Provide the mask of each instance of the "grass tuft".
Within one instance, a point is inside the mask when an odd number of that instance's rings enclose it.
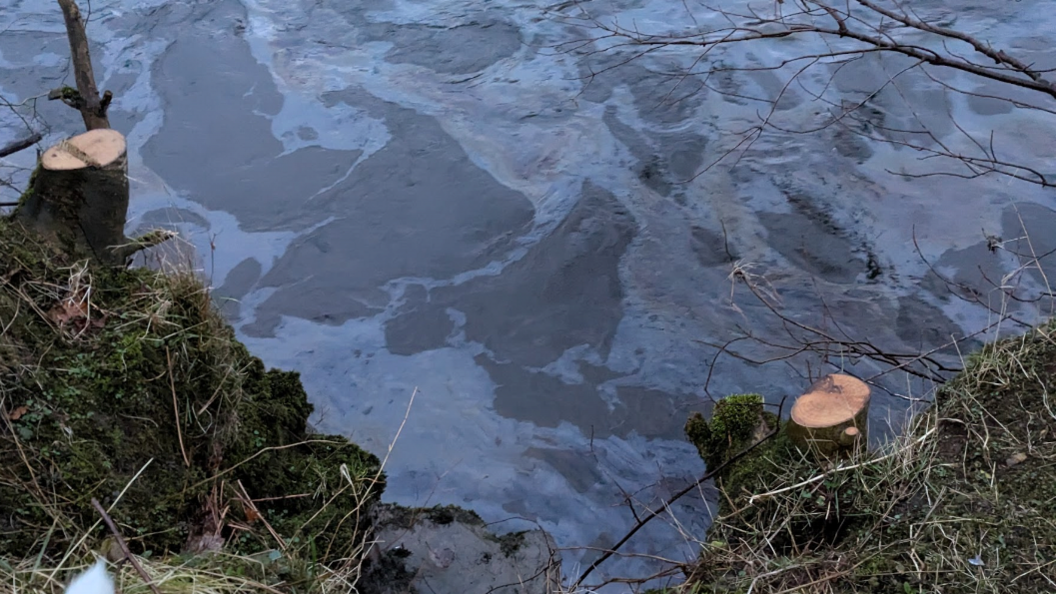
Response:
[[[821,463],[796,451],[787,441],[776,439],[751,459],[743,461],[717,482],[723,493],[721,510],[681,591],[697,593],[900,593],[1049,593],[1056,589],[1056,325],[1050,322],[1023,336],[995,342],[969,358],[965,370],[937,391],[933,407],[917,416],[903,434],[875,451],[859,452],[847,461]]]

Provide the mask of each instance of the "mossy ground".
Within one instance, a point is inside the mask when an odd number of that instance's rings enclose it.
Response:
[[[916,417],[907,433],[880,449],[839,462],[820,463],[776,438],[725,472],[718,483],[723,493],[723,505],[682,590],[698,593],[792,592],[811,593],[1056,593],[1056,323],[1049,323],[1025,335],[991,344],[970,358],[964,370],[936,392],[934,406]]]
[[[108,508],[134,553],[161,556],[215,546],[220,536],[228,554],[243,555],[282,549],[282,558],[331,565],[359,559],[367,507],[379,497],[384,482],[377,458],[339,436],[309,435],[306,424],[312,411],[296,373],[268,369],[245,349],[214,310],[205,287],[191,274],[167,275],[145,269],[112,269],[73,260],[24,232],[18,224],[0,219],[0,558],[10,567],[29,557],[40,563],[85,555],[107,536],[90,501],[95,498]]]

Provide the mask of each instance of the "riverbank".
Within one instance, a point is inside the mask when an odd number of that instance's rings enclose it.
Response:
[[[308,421],[313,409],[296,373],[266,368],[236,337],[196,274],[104,266],[74,258],[4,218],[0,226],[0,573],[20,590],[44,591],[99,554],[118,564],[135,558],[143,566],[118,570],[129,591],[165,585],[166,590],[308,592],[355,588],[367,594],[418,591],[426,583],[445,592],[555,592],[562,588],[554,541],[540,530],[497,537],[475,513],[457,508],[408,509],[379,503],[385,487],[384,460],[339,436],[316,434]],[[861,451],[835,462],[799,451],[757,395],[730,396],[715,406],[712,419],[692,417],[685,430],[709,467],[719,471],[720,512],[703,544],[701,558],[687,567],[686,592],[913,592],[1051,591],[1056,533],[1055,409],[1049,399],[1056,373],[1056,321],[1021,336],[994,343],[968,358],[964,371],[935,393],[933,406],[916,417],[903,435],[874,451]],[[765,435],[745,457],[737,454]]]
[[[126,563],[117,570],[124,593],[163,587],[163,591],[230,592],[238,591],[315,592],[357,585],[362,593],[404,590],[423,574],[441,582],[466,564],[462,550],[473,550],[480,572],[473,578],[486,589],[514,582],[545,592],[550,574],[524,575],[553,565],[550,539],[538,531],[499,539],[473,513],[448,509],[410,509],[378,505],[385,486],[384,461],[340,436],[316,434],[307,423],[312,410],[297,373],[267,368],[241,344],[215,307],[208,290],[192,272],[165,274],[145,268],[117,269],[75,260],[7,219],[0,219],[0,575],[0,583],[20,591],[49,591],[99,554],[121,564],[130,554],[142,563],[151,583]],[[437,538],[448,542],[430,566],[426,540],[435,546]],[[114,522],[118,536],[105,526],[96,501]]]
[[[990,344],[968,358],[962,372],[935,392],[932,407],[915,417],[903,435],[875,451],[861,452],[841,462],[821,462],[794,449],[781,434],[732,466],[719,477],[721,511],[702,546],[701,558],[689,571],[686,592],[918,593],[1053,592],[1056,588],[1056,412],[1051,395],[1056,388],[1056,322],[1049,322],[1026,334]]]
[[[323,591],[355,585],[363,592],[396,592],[424,573],[439,580],[458,573],[489,587],[537,578],[533,592],[559,588],[552,541],[542,532],[495,538],[476,514],[455,508],[417,510],[377,505],[384,488],[383,461],[339,436],[313,434],[307,423],[312,410],[296,373],[268,370],[240,344],[215,308],[207,290],[193,274],[162,274],[148,269],[118,270],[77,262],[0,219],[0,380],[0,581],[24,591],[43,591],[89,561],[94,551],[120,562],[124,555],[90,503],[95,498],[106,508],[153,584],[166,592]],[[965,370],[935,393],[935,405],[916,417],[904,435],[879,449],[836,463],[821,463],[798,452],[779,435],[719,475],[721,509],[682,588],[694,592],[1048,592],[1056,581],[1053,558],[1056,550],[1056,413],[1049,396],[1056,384],[1056,321],[991,345],[968,358]],[[128,564],[117,569],[124,591],[147,591],[147,581]],[[717,456],[713,430],[703,439],[697,428],[689,433],[706,457]],[[743,396],[715,409],[727,425],[739,416],[719,414],[755,402]],[[368,553],[371,542],[387,530],[382,540],[405,542]],[[479,573],[466,562],[494,558],[498,561]],[[435,550],[435,537],[448,539],[444,549]],[[549,570],[525,574],[531,565]]]

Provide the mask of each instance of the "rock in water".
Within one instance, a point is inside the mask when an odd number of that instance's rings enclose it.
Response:
[[[411,509],[388,505],[378,505],[373,512],[375,529],[374,544],[358,588],[362,594],[392,594],[412,592],[447,592],[465,594],[545,594],[556,591],[560,583],[560,563],[553,538],[541,529],[498,536],[487,531],[484,522],[474,513],[451,506]]]

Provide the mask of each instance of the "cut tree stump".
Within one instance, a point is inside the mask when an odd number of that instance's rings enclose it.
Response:
[[[45,151],[16,215],[24,225],[71,253],[87,255],[104,264],[122,265],[128,255],[127,242],[124,232],[129,200],[125,136],[113,129],[96,129],[61,142]]]
[[[826,457],[850,452],[867,442],[867,417],[870,398],[870,389],[868,385],[854,377],[842,374],[831,374],[814,383],[807,393],[798,398],[792,408],[790,421],[786,428],[787,434],[793,443],[802,450],[816,452]]]

